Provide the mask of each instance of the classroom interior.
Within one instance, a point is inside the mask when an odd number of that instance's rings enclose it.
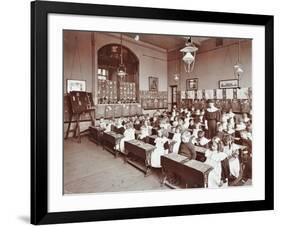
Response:
[[[180,36],[166,35],[63,30],[63,68],[64,90],[63,98],[64,106],[63,194],[99,193],[197,188],[225,188],[229,186],[251,186],[252,180],[252,40],[248,39],[213,37]]]

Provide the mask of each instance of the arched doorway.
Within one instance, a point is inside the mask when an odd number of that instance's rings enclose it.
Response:
[[[122,46],[123,64],[125,65],[127,74],[123,79],[117,75],[117,70],[119,66],[120,62],[120,58],[121,46],[120,44],[109,44],[102,47],[98,51],[98,78],[101,82],[101,80],[106,80],[113,81],[117,86],[117,100],[120,100],[120,83],[124,82],[135,83],[136,93],[136,101],[140,100],[139,99],[138,95],[139,93],[139,61],[137,57],[130,49],[123,45]]]

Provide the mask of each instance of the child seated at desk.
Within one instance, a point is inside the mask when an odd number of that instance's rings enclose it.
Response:
[[[153,115],[153,117],[158,117],[162,114],[161,113],[159,109],[155,111]]]
[[[223,127],[221,123],[219,123],[217,127],[217,132],[216,136],[220,138],[220,140],[223,140],[225,133],[223,131]]]
[[[229,123],[234,130],[235,127],[235,119],[232,117],[228,119],[228,125]]]
[[[178,121],[178,125],[177,126],[181,129],[179,130],[183,130],[183,126],[184,122],[182,118],[179,118]]]
[[[172,120],[172,125],[173,127],[177,127],[179,123],[178,119],[179,120],[178,116],[175,116],[173,122]]]
[[[145,120],[143,125],[141,126],[140,130],[141,132],[138,138],[138,139],[142,140],[146,138],[146,137],[151,135],[151,131],[152,127],[150,125],[149,127],[149,122],[146,120]]]
[[[198,132],[201,131],[202,131],[200,122],[198,122],[194,124],[194,128],[192,134],[194,136],[197,138],[198,138]]]
[[[170,119],[171,121],[175,121],[176,114],[176,110],[174,109],[173,108]]]
[[[184,121],[182,126],[182,130],[187,130],[189,127],[189,118],[185,117],[187,118],[184,118]]]
[[[232,108],[230,108],[228,113],[227,114],[228,120],[230,118],[234,118],[235,117],[235,113],[234,115]]]
[[[242,119],[245,124],[249,122],[251,119],[249,118],[247,113],[243,113],[242,118]]]
[[[185,130],[182,134],[181,139],[182,143],[188,143],[190,140],[191,136],[191,132],[189,130]]]
[[[99,121],[99,127],[102,129],[106,129],[106,121],[105,123],[103,116]]]
[[[141,123],[139,119],[137,118],[134,123],[136,125],[140,125]]]
[[[228,157],[227,156],[223,151],[222,153],[223,149],[221,142],[218,140],[220,139],[213,138],[210,144],[210,149],[206,150],[205,155],[206,159],[205,163],[213,167],[208,176],[208,188],[218,188],[222,186],[223,184],[221,180],[222,172],[222,166],[221,162]]]
[[[252,125],[250,121],[249,121],[246,126],[247,135],[248,139],[252,141]]]
[[[170,125],[168,117],[166,117],[162,119],[160,123],[160,128],[162,129],[169,130],[171,127],[171,123]]]
[[[191,117],[191,112],[187,110],[187,112],[185,114],[185,118],[186,118],[190,119]]]
[[[154,128],[159,128],[160,124],[158,117],[154,116],[153,117],[150,121],[150,125]]]
[[[242,153],[242,161],[247,161],[247,160],[252,154],[252,141],[249,139],[246,131],[241,131],[240,133],[240,137],[241,137],[239,141],[239,144],[247,147]]]
[[[109,119],[106,124],[105,131],[103,132],[110,132],[112,128],[113,122],[111,119]]]
[[[200,118],[201,114],[200,109],[196,109],[196,110],[193,117],[194,117],[194,121],[195,123],[199,123],[200,122]]]
[[[117,119],[117,122],[115,126],[116,126],[117,131],[116,132],[120,134],[123,134],[125,130],[125,128],[123,124],[123,120],[124,119],[121,118]]]
[[[241,138],[239,141],[239,145],[240,144],[247,147],[246,149],[242,151],[241,157],[244,167],[242,178],[242,182],[245,183],[247,180],[252,178],[252,141],[249,139],[246,131],[242,131],[240,134]]]
[[[227,129],[228,124],[228,120],[227,117],[222,117],[220,123],[222,126],[224,131],[228,130]]]
[[[125,126],[124,135],[123,133],[124,137],[120,140],[120,148],[119,150],[123,153],[125,153],[125,150],[124,145],[125,141],[134,140],[135,138],[135,129],[133,128],[133,124],[131,123],[127,123]],[[118,151],[118,146],[117,149]]]
[[[225,113],[227,112],[223,112],[221,116],[221,122],[227,122],[229,118],[227,114]]]
[[[205,137],[205,132],[201,130],[199,132],[198,130],[198,135],[197,144],[198,146],[208,148],[208,143],[211,141]]]
[[[172,145],[173,143],[172,149],[172,153],[174,153],[178,154],[179,149],[181,142],[181,134],[180,130],[181,132],[179,125],[177,128],[176,126],[175,132],[172,139]]]
[[[161,156],[165,154],[168,154],[168,149],[165,149],[165,143],[167,143],[169,141],[167,137],[165,137],[163,131],[161,130],[159,130],[157,136],[157,137],[154,142],[155,144],[155,149],[152,151],[151,156],[151,166],[155,168],[161,168]]]
[[[235,133],[235,129],[234,131],[233,127],[231,123],[228,123],[226,129],[225,131],[224,129],[225,134],[232,135],[233,137]]]
[[[191,136],[188,142],[182,142],[180,145],[180,149],[179,154],[185,156],[189,159],[196,159],[196,153],[195,146],[196,142],[196,138],[197,137]]]
[[[230,135],[226,135],[224,138],[223,142],[224,144],[224,152],[228,157],[228,162],[229,166],[230,176],[234,177],[235,179],[238,178],[240,170],[239,152],[239,148],[234,144],[234,140],[232,136]]]
[[[241,131],[246,130],[246,125],[243,120],[244,119],[239,119],[237,124],[236,127],[236,131]]]
[[[194,121],[192,117],[189,121],[189,128],[187,128],[193,130],[194,128]]]

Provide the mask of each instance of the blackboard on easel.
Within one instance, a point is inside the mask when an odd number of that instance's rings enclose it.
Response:
[[[80,144],[81,140],[81,139],[80,135],[85,132],[87,132],[87,130],[83,131],[80,131],[80,124],[82,116],[88,115],[90,117],[89,121],[93,122],[92,112],[94,112],[94,104],[92,96],[92,93],[85,92],[79,91],[71,91],[65,98],[64,102],[65,106],[65,111],[64,109],[65,117],[69,116],[68,117],[69,121],[68,122],[68,127],[66,133],[65,139],[67,139],[69,135],[70,132],[74,132],[73,137],[76,137],[76,133],[78,136],[78,141]],[[70,130],[71,125],[72,121],[76,123],[74,129]]]

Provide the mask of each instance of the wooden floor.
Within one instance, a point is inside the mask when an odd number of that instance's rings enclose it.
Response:
[[[123,158],[120,157],[116,158],[110,153],[94,143],[89,141],[87,137],[83,137],[80,144],[70,139],[64,141],[64,194],[81,193],[92,193],[109,192],[132,191],[170,189],[165,186],[160,186],[159,177],[161,173],[161,170],[153,170],[152,174],[144,178],[144,174],[129,164],[124,164]]]

